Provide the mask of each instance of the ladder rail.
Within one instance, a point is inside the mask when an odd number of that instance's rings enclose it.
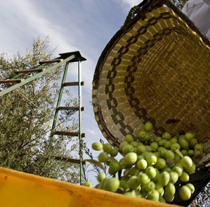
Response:
[[[57,102],[56,107],[55,113],[54,116],[54,120],[52,126],[52,131],[56,125],[58,115],[58,111],[57,108],[60,107],[61,100],[63,92],[64,86],[64,85],[66,78],[68,70],[68,68],[69,64],[67,63],[65,67],[64,73],[63,76],[61,83],[60,89]]]
[[[84,175],[83,168],[83,142],[82,125],[82,109],[81,111],[82,107],[82,89],[81,84],[82,86],[81,82],[82,84],[81,75],[81,61],[78,61],[78,83],[79,81],[78,87],[78,91],[79,107],[79,149],[80,165],[80,185],[83,181],[83,173]]]

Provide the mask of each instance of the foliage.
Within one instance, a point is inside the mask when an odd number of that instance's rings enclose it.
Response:
[[[53,156],[57,156],[73,158],[77,158],[78,152],[78,142],[71,137],[59,136],[53,136],[51,148],[49,144],[50,140],[49,137],[52,124],[52,120],[55,110],[55,102],[57,101],[60,84],[58,84],[64,69],[62,66],[19,88],[1,97],[0,102],[0,166],[38,175],[51,178],[54,178],[78,183],[78,165],[72,164],[68,162],[55,160]],[[1,79],[5,79],[12,75],[15,75],[15,71],[29,69],[39,65],[39,61],[50,59],[55,51],[47,52],[49,41],[48,37],[43,41],[39,38],[35,38],[33,42],[33,50],[26,49],[26,56],[22,56],[19,51],[12,59],[6,54],[1,54],[0,61],[1,68],[0,73]],[[66,130],[77,131],[78,127],[76,120],[73,116],[74,112],[63,111],[59,119],[60,121],[57,127],[61,130]],[[77,101],[66,91],[65,93],[67,106],[77,106]],[[5,84],[1,84],[0,89],[3,90],[11,85]],[[21,76],[25,79],[35,74],[30,74],[32,73]]]

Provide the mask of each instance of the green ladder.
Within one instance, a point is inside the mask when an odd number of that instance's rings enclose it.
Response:
[[[82,132],[82,113],[85,109],[85,107],[82,107],[82,86],[84,85],[84,81],[81,81],[81,62],[87,60],[83,57],[82,57],[79,51],[74,51],[76,52],[61,53],[59,57],[52,60],[43,61],[39,62],[39,65],[34,68],[28,70],[24,70],[16,71],[16,75],[5,80],[0,80],[0,83],[4,83],[15,84],[10,87],[0,92],[0,97],[26,84],[51,71],[55,69],[64,64],[65,64],[65,67],[62,80],[57,103],[52,126],[52,131],[50,136],[50,140],[49,147],[51,147],[53,136],[56,135],[79,136],[79,160],[75,159],[56,157],[55,155],[55,159],[66,160],[70,162],[80,164],[80,184],[82,184],[83,178],[83,165],[86,164],[86,161],[83,161],[83,139],[81,139],[87,135]],[[58,114],[60,110],[77,110],[79,113],[79,132],[57,131],[52,132],[55,127],[57,122]],[[78,94],[79,106],[75,108],[76,107],[64,107],[60,106],[64,87],[68,86],[78,86]],[[72,63],[77,61],[78,65],[78,82],[65,82],[68,70],[69,63]],[[26,73],[31,73],[33,72],[37,72],[37,74],[27,79],[23,79],[19,78]],[[51,63],[56,63],[56,64],[48,68],[47,67]]]

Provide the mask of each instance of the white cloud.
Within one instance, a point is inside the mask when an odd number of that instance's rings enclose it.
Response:
[[[91,134],[96,134],[96,132],[92,130],[88,129],[87,132]]]
[[[131,7],[135,6],[141,3],[143,1],[139,0],[123,0],[123,3],[127,4]]]
[[[22,28],[26,33],[28,33],[33,35],[37,35],[45,37],[45,36],[50,35],[51,39],[56,40],[54,44],[49,45],[54,48],[55,46],[59,45],[59,48],[64,51],[70,48],[73,50],[76,50],[76,47],[73,46],[73,42],[66,42],[64,37],[62,34],[63,28],[61,28],[59,24],[54,24],[54,20],[46,19],[42,13],[36,8],[32,1],[22,0],[21,1],[9,0],[10,3],[12,3],[12,7],[11,12],[16,15],[17,15],[19,22],[19,33]],[[16,14],[18,13],[22,14],[20,15]],[[13,21],[17,21],[14,18]]]
[[[141,1],[137,0],[123,0],[123,3],[125,3],[129,5],[131,7],[135,6],[141,3]]]

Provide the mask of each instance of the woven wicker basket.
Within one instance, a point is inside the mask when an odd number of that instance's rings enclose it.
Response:
[[[175,136],[185,132],[192,131],[197,133],[197,137],[200,142],[205,143],[205,150],[210,149],[210,50],[210,42],[194,25],[186,16],[169,1],[165,0],[156,0],[154,1],[148,1],[148,6],[144,3],[132,8],[123,26],[114,36],[106,46],[99,59],[96,68],[93,81],[92,99],[95,118],[103,135],[112,145],[117,146],[124,140],[126,134],[131,134],[136,138],[138,132],[143,129],[144,123],[148,121],[153,122],[155,136],[161,136],[166,130]]]

